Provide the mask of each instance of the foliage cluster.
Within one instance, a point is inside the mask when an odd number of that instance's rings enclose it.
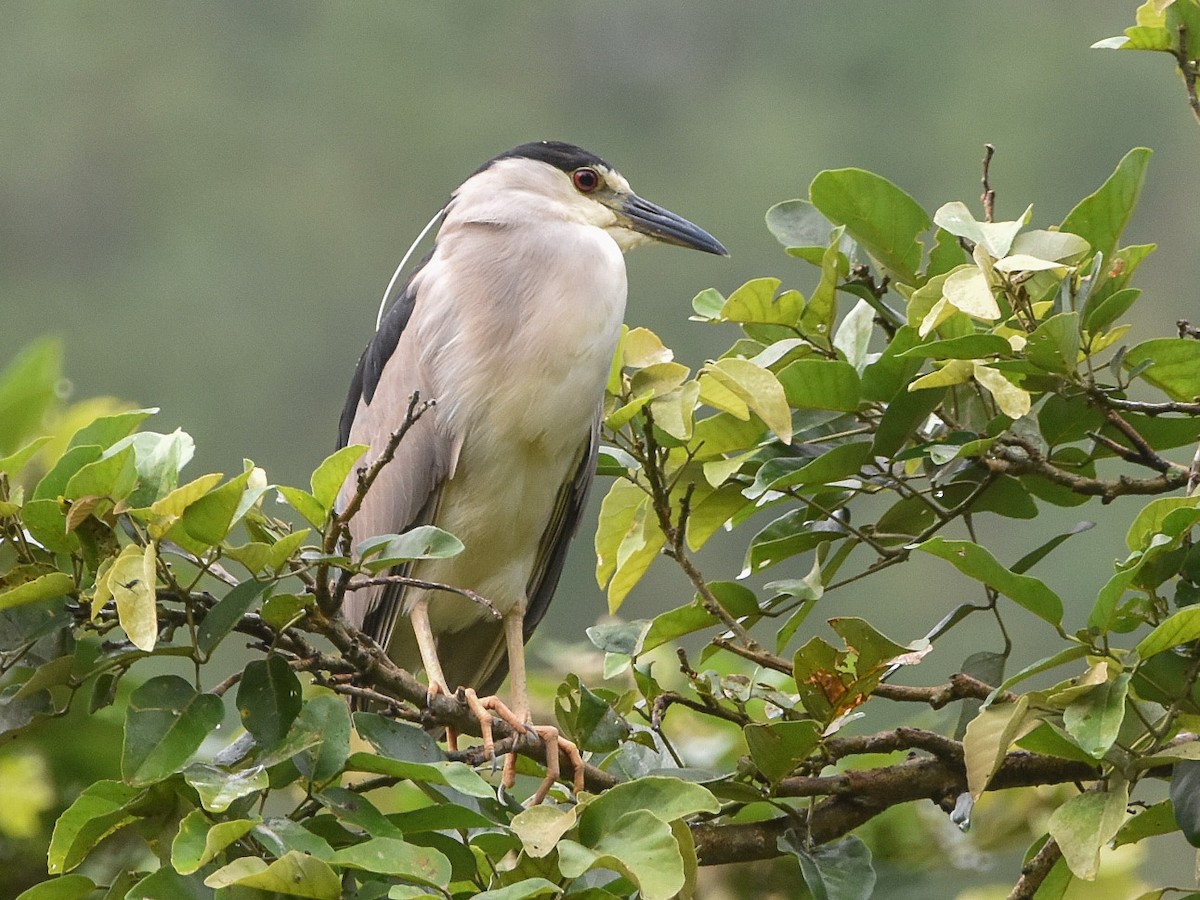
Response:
[[[597,573],[613,613],[655,560],[666,556],[684,577],[692,599],[649,620],[598,625],[587,636],[604,655],[603,684],[570,674],[555,693],[556,724],[585,751],[584,793],[555,788],[546,804],[527,808],[502,792],[479,748],[445,751],[425,729],[477,727],[455,698],[434,697],[337,616],[347,589],[390,578],[399,561],[458,552],[454,536],[427,529],[352,546],[335,496],[363,449],[345,448],[321,462],[306,487],[275,485],[249,460],[239,474],[181,478],[194,448],[187,434],[142,430],[152,411],[91,404],[61,410],[55,346],[35,344],[0,376],[0,733],[20,740],[70,710],[121,710],[119,773],[85,787],[58,819],[47,850],[49,878],[23,897],[541,897],[695,896],[701,865],[792,857],[814,897],[869,897],[876,883],[871,850],[853,831],[911,801],[932,800],[964,828],[984,793],[1040,785],[1079,785],[1056,796],[1010,896],[1060,897],[1072,880],[1095,880],[1106,848],[1173,833],[1200,847],[1200,609],[1199,456],[1200,331],[1182,322],[1178,334],[1129,345],[1124,338],[1142,300],[1133,278],[1153,246],[1122,243],[1151,155],[1137,148],[1059,223],[1036,228],[1031,207],[1015,220],[996,221],[986,159],[981,216],[954,200],[930,213],[882,176],[852,168],[818,173],[806,197],[772,207],[766,224],[790,255],[815,267],[809,295],[769,278],[694,298],[695,318],[740,333],[726,353],[692,371],[645,328],[626,331],[611,374],[600,472],[612,477],[596,535]],[[1094,598],[1064,597],[1034,571],[1087,526],[1069,527],[1006,562],[977,540],[983,520],[1038,520],[1049,507],[1071,508],[1142,496],[1127,529],[1125,554]],[[812,617],[855,584],[889,585],[915,559],[935,560],[977,599],[960,601],[920,640],[892,640],[863,618],[832,617],[827,641]],[[1196,0],[1144,5],[1125,45],[1166,50],[1184,65]],[[746,534],[744,574],[784,573],[771,583],[708,578],[694,554],[722,528]],[[1034,621],[1056,652],[1010,672],[1012,617]],[[1002,649],[983,653],[955,642],[961,622],[981,615],[996,623]],[[523,773],[540,773],[541,742],[496,723],[499,751],[519,751]],[[888,727],[898,705],[956,712],[942,728]],[[958,673],[945,684],[910,685],[931,653],[955,657]],[[699,760],[686,741],[700,727],[721,735],[733,752]],[[222,651],[248,639],[255,658],[231,672]],[[270,497],[288,505],[298,526],[271,515]],[[392,448],[422,415],[416,398]],[[358,476],[365,493],[389,454]],[[683,638],[705,643],[698,655],[677,648]],[[1163,778],[1171,797],[1147,802]],[[346,696],[371,703],[352,716]]]

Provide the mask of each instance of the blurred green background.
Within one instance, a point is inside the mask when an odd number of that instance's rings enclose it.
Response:
[[[1166,57],[1087,49],[1132,23],[1134,2],[932,2],[583,3],[227,2],[50,3],[8,0],[0,18],[0,365],[32,337],[50,332],[63,337],[74,396],[110,394],[163,409],[153,429],[185,428],[199,444],[190,472],[234,471],[250,456],[277,482],[300,483],[332,446],[345,389],[393,266],[448,193],[485,159],[522,141],[567,139],[605,156],[644,194],[713,231],[733,252],[730,261],[660,247],[631,255],[629,323],[649,326],[693,366],[725,349],[734,333],[687,322],[691,296],[709,286],[727,292],[751,277],[774,275],[807,292],[814,281],[808,265],[785,256],[762,223],[769,204],[801,195],[820,169],[859,165],[885,175],[930,209],[959,198],[978,210],[981,147],[992,142],[998,218],[1014,218],[1035,200],[1034,223],[1054,224],[1136,144],[1156,149],[1140,208],[1125,242],[1160,244],[1139,275],[1155,317],[1136,324],[1135,338],[1173,334],[1175,319],[1196,317],[1195,168],[1200,139]],[[1109,525],[1074,539],[1059,573],[1038,572],[1083,607],[1110,570],[1135,501]],[[885,604],[872,587],[856,602],[896,638],[911,641],[950,607],[950,596],[928,610],[929,582],[890,586]],[[604,609],[584,537],[544,628],[574,641]],[[627,615],[642,615],[687,601],[682,583],[664,566],[636,591]],[[1053,535],[1055,524],[1038,519],[1034,535],[1001,523],[991,531],[1022,551]],[[730,542],[709,561],[711,577],[730,577],[740,565],[740,548]]]

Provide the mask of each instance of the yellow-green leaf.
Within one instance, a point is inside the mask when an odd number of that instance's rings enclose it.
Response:
[[[774,373],[747,360],[729,357],[706,366],[706,372],[721,382],[723,386],[734,392],[766,425],[783,443],[790,443],[792,434],[791,412],[783,386]]]
[[[1023,695],[1014,703],[991,706],[983,710],[968,724],[963,741],[963,748],[968,787],[973,797],[977,799],[981,796],[992,776],[1001,765],[1010,746],[1040,723],[1028,715],[1029,695]]]
[[[116,558],[108,574],[108,585],[116,602],[119,622],[132,643],[141,650],[149,651],[154,649],[158,633],[155,584],[156,580],[156,552],[154,543],[150,543],[144,549],[133,544],[127,545]]]
[[[1073,797],[1052,812],[1046,828],[1058,844],[1072,873],[1083,880],[1094,881],[1099,867],[1101,850],[1116,834],[1125,819],[1129,797],[1127,782],[1118,781],[1105,792],[1090,791]]]
[[[1001,313],[985,274],[977,265],[964,264],[951,271],[946,277],[943,287],[943,296],[951,305],[973,318],[989,321],[1000,319]]]
[[[970,360],[955,360],[950,361],[940,368],[912,381],[908,386],[907,390],[911,392],[929,388],[937,388],[966,383],[972,376],[975,364]]]
[[[1015,385],[996,369],[975,362],[972,374],[976,381],[989,391],[1002,413],[1014,419],[1019,419],[1030,411],[1032,401],[1029,392]]]
[[[673,352],[663,344],[661,340],[655,333],[644,327],[639,327],[628,330],[624,337],[621,344],[622,359],[624,366],[641,369],[659,363],[670,362],[673,358]]]

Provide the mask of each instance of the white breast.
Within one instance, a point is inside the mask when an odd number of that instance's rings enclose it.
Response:
[[[563,222],[506,234],[492,226],[468,225],[442,236],[429,273],[434,288],[426,298],[421,347],[438,348],[424,368],[439,375],[433,390],[442,416],[461,442],[453,473],[443,490],[437,524],[462,538],[467,550],[453,559],[420,564],[415,576],[477,590],[504,611],[523,599],[541,538],[561,485],[571,476],[598,411],[623,318],[626,296],[625,266],[621,251],[599,228]],[[430,608],[435,630],[467,626],[483,612],[468,601],[442,594]]]

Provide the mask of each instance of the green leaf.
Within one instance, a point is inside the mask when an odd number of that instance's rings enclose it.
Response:
[[[747,573],[756,572],[830,541],[842,538],[846,534],[840,523],[834,520],[814,521],[809,519],[806,509],[794,509],[771,522],[755,535],[747,551],[744,567]]]
[[[1100,294],[1089,296],[1084,315],[1084,329],[1093,334],[1099,334],[1107,329],[1131,308],[1141,295],[1141,290],[1137,289],[1125,288],[1112,293],[1093,304],[1092,299]]]
[[[1052,813],[1046,828],[1058,844],[1071,871],[1079,878],[1089,881],[1095,879],[1099,866],[1101,849],[1115,836],[1125,819],[1128,800],[1128,783],[1121,781],[1110,785],[1107,792],[1089,791],[1071,798]]]
[[[218,889],[237,886],[275,892],[283,895],[308,898],[312,900],[338,900],[342,896],[340,879],[327,863],[296,851],[291,851],[270,864],[257,857],[240,858],[223,867],[207,877],[203,884]]]
[[[205,614],[197,630],[196,645],[201,654],[207,659],[219,644],[239,623],[254,605],[255,602],[270,583],[266,581],[257,581],[252,579],[243,582],[233,588]]]
[[[438,559],[452,557],[462,552],[464,546],[460,540],[449,532],[431,525],[423,525],[414,528],[400,535],[391,534],[378,536],[368,539],[359,544],[356,549],[372,572],[377,572],[407,561],[422,559]]]
[[[876,874],[873,867],[871,852],[864,842],[855,835],[848,835],[836,841],[811,847],[794,830],[790,829],[778,838],[779,850],[793,853],[798,858],[805,883],[815,900],[868,900],[873,896],[876,883]]]
[[[979,333],[942,340],[936,340],[917,345],[899,354],[898,358],[909,358],[920,359],[929,358],[938,360],[953,359],[965,359],[976,360],[996,356],[1003,358],[1012,357],[1012,347],[1006,339],[998,335],[989,333]]]
[[[638,486],[625,480],[616,480],[602,502],[595,542],[597,561],[596,575],[599,586],[607,588],[609,610],[614,612],[652,564],[666,540],[650,509],[649,496]]]
[[[778,380],[783,387],[788,404],[795,409],[811,409],[853,412],[858,408],[861,395],[861,379],[852,365],[840,360],[806,358],[792,362],[778,373]]]
[[[343,485],[354,466],[370,447],[357,444],[342,447],[326,458],[312,474],[310,481],[313,498],[326,510],[331,509]]]
[[[213,694],[197,692],[185,679],[175,675],[163,675],[152,678],[137,688],[130,697],[125,723],[125,730],[121,761],[122,777],[132,785],[145,785],[161,780],[179,770],[199,747],[205,738],[221,723],[224,711],[221,698]]]
[[[716,625],[720,620],[696,601],[661,613],[652,620],[650,627],[646,629],[635,653],[646,652],[685,635]]]
[[[91,879],[79,874],[71,874],[45,881],[33,886],[16,896],[16,900],[77,900],[86,896],[96,889],[96,885]]]
[[[287,503],[313,525],[319,529],[324,527],[327,510],[310,494],[302,489],[286,486],[277,486],[277,490]]]
[[[1101,759],[1116,742],[1125,714],[1125,705],[1131,674],[1126,672],[1093,687],[1072,702],[1063,712],[1063,723],[1065,728],[1083,750],[1095,759]]]
[[[1148,361],[1150,366],[1141,370],[1140,377],[1162,390],[1175,400],[1189,402],[1200,396],[1200,342],[1191,339],[1175,338],[1161,338],[1146,341],[1133,347],[1125,354],[1122,363],[1126,370],[1140,369]]]
[[[673,352],[663,344],[661,338],[652,331],[642,326],[626,330],[620,342],[620,353],[623,366],[642,369],[659,363],[670,362],[673,358]]]
[[[1066,374],[1074,372],[1077,366],[1080,345],[1079,324],[1079,315],[1075,312],[1066,312],[1054,316],[1044,321],[1029,335],[1025,349],[1026,358],[1038,366],[1048,371]]]
[[[1137,515],[1127,531],[1126,540],[1128,549],[1132,552],[1148,550],[1156,534],[1167,534],[1172,537],[1177,537],[1192,526],[1200,515],[1200,497],[1161,497],[1150,501]],[[1180,509],[1188,512],[1178,513]]]
[[[668,900],[676,895],[685,883],[684,860],[670,825],[646,809],[635,809],[615,819],[604,822],[607,826],[594,843],[587,846],[568,840],[558,842],[559,869],[567,878],[577,878],[594,867],[609,868],[627,875],[638,887],[644,900]]]
[[[933,222],[915,200],[882,177],[860,169],[826,170],[818,174],[810,186],[810,199],[815,207],[836,224],[842,224],[864,249],[902,283],[912,285],[918,284],[917,272],[922,260],[922,245],[917,239],[918,235],[930,228]]]
[[[182,515],[186,508],[208,493],[219,484],[223,476],[219,473],[210,473],[176,488],[152,503],[150,509],[152,514],[165,517],[174,517]]]
[[[141,508],[150,505],[176,488],[179,473],[194,455],[195,445],[191,436],[181,430],[177,429],[169,434],[142,432],[132,435],[116,446],[127,444],[134,449],[139,484],[128,499],[130,507]]]
[[[716,321],[719,319],[720,311],[724,303],[724,297],[712,287],[700,292],[693,298],[692,305],[693,310],[697,313],[697,317],[702,320]],[[614,394],[619,394],[619,379],[615,384],[610,378],[609,393]]]
[[[1142,660],[1175,647],[1190,643],[1200,638],[1200,606],[1191,606],[1178,611],[1162,622],[1140,641],[1135,649]]]
[[[193,810],[180,822],[179,829],[171,845],[171,863],[177,872],[186,875],[197,871],[229,846],[250,832],[257,824],[254,820],[240,819],[211,823],[201,810]]]
[[[106,900],[123,897],[123,900],[212,900],[213,892],[205,887],[198,876],[185,876],[165,867],[139,879],[126,893],[119,879],[105,896]]]
[[[431,763],[419,763],[381,757],[372,754],[359,752],[351,754],[345,765],[348,771],[359,771],[408,779],[418,783],[425,783],[450,787],[467,796],[486,799],[495,797],[495,790],[469,767],[463,763],[447,761]]]
[[[1056,626],[1061,622],[1063,611],[1062,600],[1045,583],[1031,576],[1016,574],[1005,568],[984,548],[969,541],[949,540],[936,536],[915,548],[949,561],[964,574],[993,588],[1044,620]]]
[[[266,790],[269,786],[268,774],[262,766],[232,772],[207,764],[192,764],[182,771],[184,779],[197,793],[204,809],[210,812],[225,812],[236,799]]]
[[[253,660],[247,664],[237,692],[236,703],[243,725],[263,747],[271,747],[283,738],[301,710],[301,688],[295,673],[281,657],[272,655],[264,659]]]
[[[1067,530],[1057,535],[1026,554],[1011,567],[1011,571],[1017,574],[1023,574],[1072,537],[1095,527],[1095,523],[1088,521],[1081,521]]]
[[[1179,829],[1171,800],[1167,799],[1154,804],[1136,813],[1121,826],[1113,841],[1114,848],[1127,844],[1136,843],[1146,838],[1175,832]]]
[[[868,442],[853,442],[836,446],[814,459],[779,457],[769,460],[759,469],[753,485],[745,489],[745,496],[750,499],[757,499],[769,491],[779,491],[802,485],[822,485],[843,480],[859,474],[862,467],[871,456],[872,444]]]
[[[254,839],[275,856],[281,856],[292,850],[299,851],[329,862],[335,852],[326,841],[297,822],[281,817],[267,818],[256,826],[253,832]]]
[[[444,888],[448,886],[451,876],[451,864],[445,855],[433,848],[415,845],[392,837],[373,837],[365,841],[342,848],[336,851],[330,861],[333,865],[403,878],[407,880]]]
[[[792,289],[776,297],[781,281],[775,278],[757,278],[746,283],[733,292],[720,309],[720,320],[745,323],[796,325],[804,306],[804,297]]]
[[[379,754],[385,757],[413,762],[438,762],[446,760],[446,755],[426,730],[414,725],[397,721],[372,713],[358,712],[354,714],[354,725],[359,734],[373,745]]]
[[[561,888],[553,882],[541,877],[533,877],[505,887],[490,890],[474,895],[474,900],[526,900],[532,898],[550,895],[561,895]],[[573,892],[572,896],[584,896],[577,892]]]
[[[833,338],[833,346],[842,353],[860,375],[864,370],[868,360],[869,343],[874,331],[874,321],[875,313],[870,304],[860,299],[839,324]]]
[[[582,751],[603,753],[615,751],[630,734],[630,727],[608,700],[591,690],[574,675],[569,675],[566,683],[559,688],[554,712],[560,728]]]
[[[323,737],[321,743],[295,756],[293,760],[301,774],[313,782],[324,783],[337,776],[349,755],[351,725],[349,709],[344,699],[338,696],[323,694],[311,698],[305,702],[296,720],[297,727],[318,731]]]
[[[93,847],[110,834],[133,821],[135,816],[130,810],[142,793],[139,789],[114,781],[103,780],[88,786],[58,819],[55,825],[48,852],[48,872],[53,875],[70,871],[81,863]]]
[[[1063,220],[1060,230],[1080,236],[1106,259],[1110,259],[1131,216],[1138,199],[1152,151],[1146,148],[1135,148],[1124,156],[1113,173],[1098,190],[1081,201]]]
[[[64,596],[74,590],[74,580],[69,574],[62,572],[49,572],[0,591],[0,610]],[[10,570],[6,575],[5,583],[8,583],[8,577],[14,573]]]
[[[828,245],[833,225],[810,201],[802,199],[795,199],[778,203],[768,209],[765,217],[768,230],[789,251],[799,248],[819,248],[822,253]]]
[[[34,489],[32,495],[32,500],[55,500],[63,495],[67,485],[72,476],[85,466],[100,459],[103,451],[97,444],[70,448],[42,478]]]
[[[216,546],[224,540],[235,521],[235,515],[246,492],[251,472],[247,470],[220,487],[207,493],[186,508],[180,520],[183,528],[189,536],[207,546]]]
[[[44,445],[51,440],[51,436],[43,436],[34,439],[18,450],[0,459],[0,474],[18,475]]]
[[[0,373],[0,451],[9,452],[27,441],[41,428],[46,414],[57,401],[59,386],[63,377],[63,343],[58,338],[42,338],[27,345],[14,356]]]
[[[743,727],[743,733],[753,762],[772,785],[794,772],[798,764],[805,759],[821,739],[821,726],[813,720],[779,722],[765,725],[753,724]]]
[[[618,820],[628,812],[643,810],[651,813],[663,822],[684,818],[702,812],[717,813],[721,805],[706,787],[680,779],[663,776],[647,776],[638,780],[619,784],[603,793],[584,807],[580,815],[579,833],[581,842],[592,847],[604,833],[608,825]]]
[[[70,439],[68,447],[95,445],[107,449],[133,433],[144,420],[160,411],[156,408],[147,408],[119,412],[111,415],[100,416],[77,430]]]

